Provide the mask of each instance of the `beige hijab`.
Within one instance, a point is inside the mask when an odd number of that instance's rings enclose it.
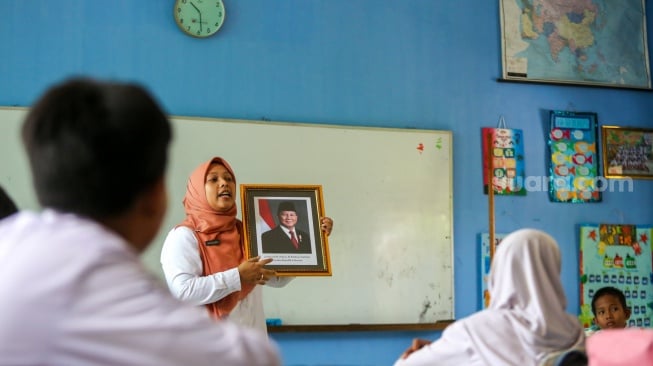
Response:
[[[236,218],[237,210],[236,204],[227,212],[219,212],[210,207],[206,197],[205,188],[206,174],[212,164],[221,164],[230,172],[235,181],[235,174],[229,164],[223,158],[215,157],[196,168],[191,174],[188,181],[186,193],[183,202],[187,216],[185,220],[178,225],[190,228],[197,237],[200,255],[203,266],[203,276],[225,271],[238,266],[244,259],[244,251],[242,239],[242,222]],[[251,292],[255,285],[241,283],[241,290],[230,294],[216,302],[206,305],[211,315],[215,318],[225,318],[237,304]],[[219,245],[209,245],[205,244],[219,239]]]
[[[488,288],[491,296],[489,308],[452,323],[443,333],[441,338],[413,353],[406,360],[398,360],[395,365],[500,365],[531,366],[540,365],[548,356],[560,351],[584,346],[584,333],[577,318],[565,311],[567,303],[560,277],[561,257],[557,243],[552,237],[541,231],[530,229],[523,229],[512,233],[503,240],[494,256],[489,277]]]
[[[577,318],[566,312],[567,301],[560,278],[561,266],[561,255],[556,241],[549,235],[541,231],[530,229],[522,229],[510,234],[502,241],[492,262],[488,285],[490,300],[489,311],[501,313],[513,328],[525,350],[535,359],[541,360],[547,353],[570,347],[584,340],[584,332]]]

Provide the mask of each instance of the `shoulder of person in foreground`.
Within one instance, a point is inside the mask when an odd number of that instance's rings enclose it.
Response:
[[[122,354],[142,354],[142,362],[135,362],[132,355],[129,359],[117,360],[113,364],[189,365],[197,366],[222,365],[267,365],[274,366],[281,365],[278,349],[261,331],[240,326],[226,320],[218,321],[209,318],[204,308],[181,303],[173,298],[164,288],[152,291],[159,294],[158,299],[152,295],[152,302],[158,301],[158,304],[150,304],[151,311],[144,311],[143,315],[124,322],[125,327],[140,321],[140,327],[149,329],[136,329],[130,332],[116,332],[115,337],[120,339],[124,348]],[[96,335],[96,341],[108,338],[112,339],[110,333],[100,334],[91,334],[84,338]]]
[[[468,336],[469,332],[466,328],[466,324],[470,319],[478,317],[478,312],[467,317],[450,324],[443,332],[439,339],[432,341],[424,339],[414,339],[411,344],[396,361],[394,366],[412,366],[441,365],[463,365],[472,363],[473,360],[479,357],[473,348]]]
[[[277,352],[260,333],[253,333],[224,322],[212,322],[201,308],[180,303],[144,268],[137,254],[129,249],[122,239],[91,220],[47,210],[41,215],[24,211],[0,225],[0,251],[8,247],[11,255],[1,267],[0,274],[12,281],[0,281],[0,298],[13,299],[3,304],[0,316],[0,359],[10,364],[43,364],[45,356],[53,364],[71,365],[83,363],[87,365],[214,365],[217,358],[227,365],[279,365]],[[25,283],[38,283],[38,286],[23,287]],[[22,348],[22,344],[30,344],[29,352]],[[47,248],[41,248],[44,242],[48,243]],[[37,323],[38,327],[24,326]],[[34,258],[34,252],[42,255]]]
[[[590,364],[598,366],[611,365],[650,365],[653,358],[653,330],[649,329],[633,328],[624,328],[620,329],[614,329],[604,330],[587,339],[586,346],[588,359]]]

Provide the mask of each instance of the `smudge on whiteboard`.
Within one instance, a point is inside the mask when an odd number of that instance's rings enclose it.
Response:
[[[432,305],[428,298],[426,298],[423,303],[422,308],[422,310],[419,316],[419,322],[422,323],[426,321],[426,319],[425,318],[428,311],[432,306]]]

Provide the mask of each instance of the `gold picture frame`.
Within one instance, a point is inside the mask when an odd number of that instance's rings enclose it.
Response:
[[[245,253],[247,258],[259,256],[274,259],[266,268],[275,270],[279,276],[331,276],[331,267],[327,235],[321,231],[320,218],[324,216],[322,185],[252,184],[240,184],[240,190],[243,215]],[[289,231],[289,227],[294,229]]]
[[[610,126],[602,126],[601,131],[603,154],[603,163],[604,177],[614,179],[624,178],[641,179],[653,179],[653,129],[628,127]]]

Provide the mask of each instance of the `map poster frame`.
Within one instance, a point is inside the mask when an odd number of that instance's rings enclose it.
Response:
[[[575,85],[652,90],[646,24],[645,0],[621,0],[617,2],[608,0],[572,0],[561,2],[542,0],[523,2],[516,0],[500,0],[500,15],[502,59],[502,81],[545,83],[561,85]]]

